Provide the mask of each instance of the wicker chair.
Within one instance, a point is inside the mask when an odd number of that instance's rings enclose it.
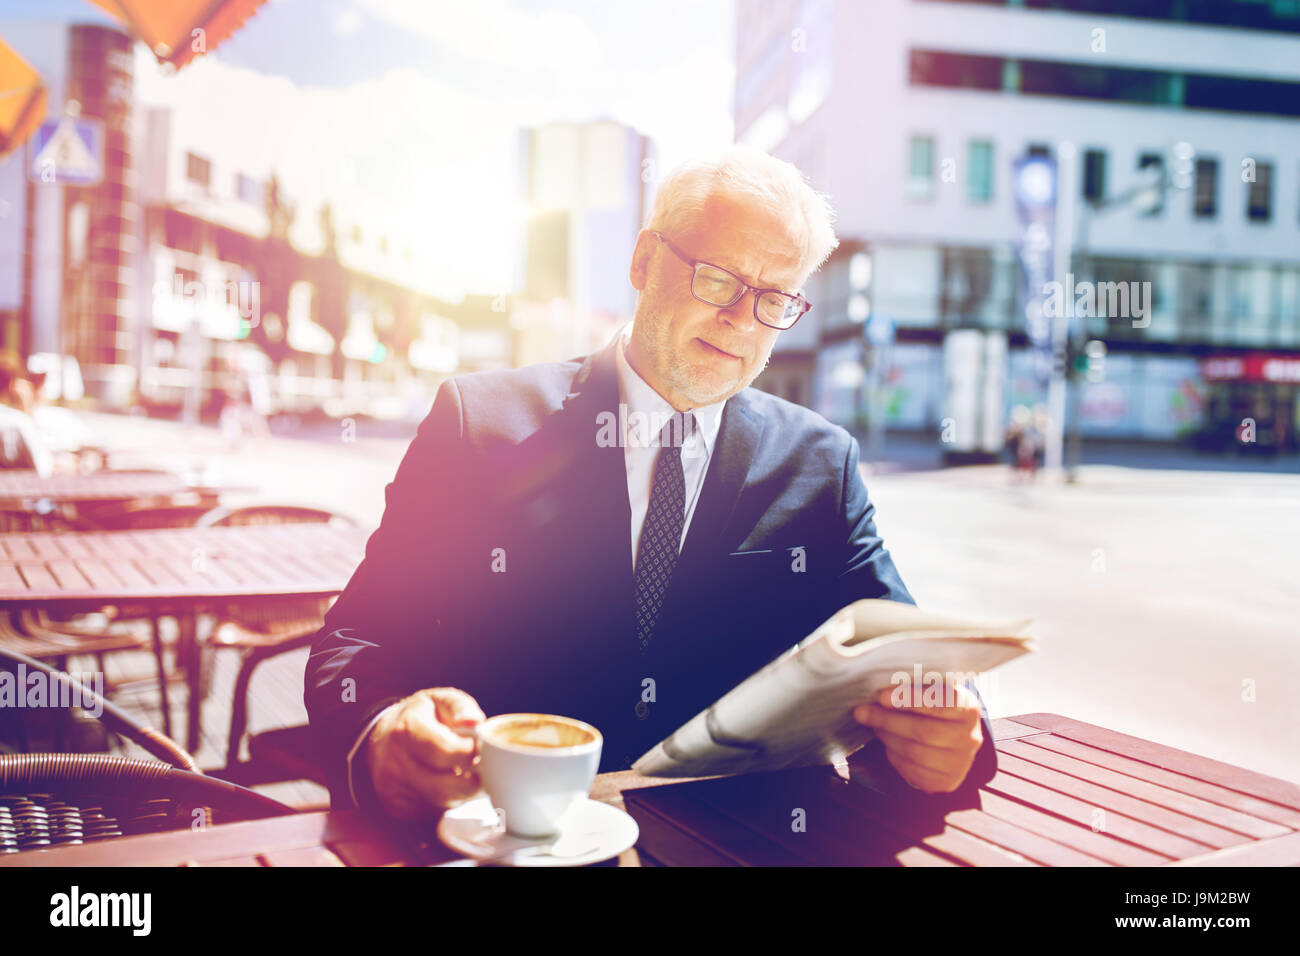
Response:
[[[212,773],[222,778],[247,783],[265,783],[285,780],[308,779],[323,783],[324,778],[311,753],[310,734],[306,726],[282,728],[255,735],[249,740],[250,761],[240,763],[240,752],[248,722],[249,686],[255,668],[270,658],[310,644],[334,598],[279,599],[234,604],[209,634],[206,642],[213,647],[239,650],[242,660],[235,685],[225,767]],[[200,526],[208,527],[261,524],[320,523],[356,525],[349,517],[307,507],[266,505],[217,510],[202,518]]]
[[[22,853],[60,845],[88,843],[128,835],[191,828],[201,820],[201,825],[290,814],[294,809],[255,792],[199,773],[192,758],[169,738],[137,723],[103,697],[61,672],[22,654],[0,647],[0,666],[42,673],[52,686],[62,686],[61,696],[100,713],[100,723],[161,759],[157,761],[94,753],[25,753],[0,755],[0,854]]]
[[[9,533],[34,532],[62,532],[86,530],[86,526],[72,517],[56,503],[49,503],[48,510],[31,510],[13,507],[0,508],[0,532]]]
[[[93,520],[96,529],[105,531],[161,529],[193,527],[207,514],[211,512],[211,507],[201,504],[157,505],[142,505],[134,502],[121,505],[117,509],[97,514]]]

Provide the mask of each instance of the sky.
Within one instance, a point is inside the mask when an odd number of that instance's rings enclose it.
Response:
[[[518,130],[550,122],[614,118],[653,138],[662,168],[730,143],[734,49],[733,0],[656,0],[655,4],[595,0],[270,0],[233,37],[174,76],[162,75],[142,45],[137,47],[137,95],[141,102],[173,105],[210,124],[212,136],[240,138],[239,152],[262,151],[309,204],[327,195],[344,216],[353,210],[367,229],[412,247],[416,261],[437,272],[444,293],[506,291],[516,270],[504,249],[513,245],[525,213],[518,200]],[[0,0],[0,37],[8,20],[108,19],[84,0]]]

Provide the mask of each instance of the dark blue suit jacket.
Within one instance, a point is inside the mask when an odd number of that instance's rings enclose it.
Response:
[[[587,720],[604,733],[601,772],[620,769],[770,660],[800,641],[837,610],[860,597],[913,602],[874,526],[874,509],[859,473],[859,444],[843,429],[802,407],[749,387],[727,401],[703,486],[650,650],[643,656],[636,645],[630,513],[623,448],[599,441],[604,412],[617,416],[619,397],[614,345],[584,358],[511,370],[466,374],[444,383],[386,492],[386,511],[360,565],[316,637],[305,674],[305,703],[336,808],[349,805],[345,755],[374,713],[425,686],[455,686],[474,696],[485,712],[552,712]],[[985,743],[962,789],[986,782],[997,768],[988,716],[984,716]],[[374,800],[359,759],[358,801]],[[645,678],[654,679],[655,702],[640,707]],[[792,573],[795,548],[803,548],[804,572]],[[890,767],[897,789],[908,787]]]

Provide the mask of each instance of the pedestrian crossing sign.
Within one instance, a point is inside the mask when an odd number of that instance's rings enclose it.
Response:
[[[104,132],[102,122],[67,116],[43,123],[32,138],[29,178],[36,183],[88,186],[96,185],[103,180]]]

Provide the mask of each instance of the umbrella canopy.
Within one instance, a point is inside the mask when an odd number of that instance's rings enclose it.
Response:
[[[36,70],[0,39],[0,157],[7,155],[23,143],[39,125],[45,117],[47,102],[47,91]]]
[[[179,69],[196,56],[212,50],[241,27],[266,0],[88,0],[111,15],[147,44],[160,62]]]

